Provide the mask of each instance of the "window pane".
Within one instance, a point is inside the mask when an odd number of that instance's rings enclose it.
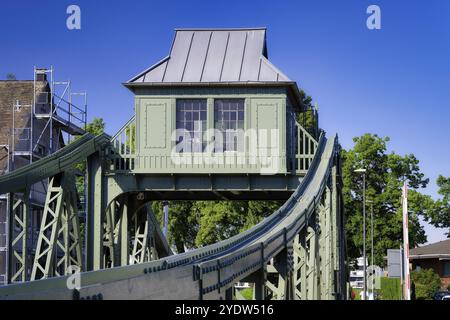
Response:
[[[183,129],[186,131],[183,135],[183,139],[179,139],[176,150],[179,152],[202,152],[206,143],[202,141],[206,129],[207,107],[206,99],[178,99],[176,102],[176,129]],[[179,147],[178,143],[182,144]]]
[[[446,277],[450,277],[450,261],[445,261],[444,264],[444,276]]]
[[[229,151],[237,151],[239,145],[239,151],[243,151],[241,147],[244,143],[240,143],[243,138],[243,135],[236,135],[238,129],[244,129],[244,111],[245,99],[216,99],[214,105],[214,117],[215,129],[222,130],[226,130],[223,133],[223,138],[224,150]],[[215,152],[218,152],[217,147]]]

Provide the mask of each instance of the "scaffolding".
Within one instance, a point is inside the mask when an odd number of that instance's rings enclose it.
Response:
[[[84,135],[87,121],[87,92],[72,92],[72,81],[54,81],[54,68],[38,68],[34,67],[32,101],[14,101],[12,105],[12,122],[8,144],[0,147],[7,151],[7,168],[1,174],[9,172],[40,159],[53,153],[65,145],[71,142],[74,136]],[[29,260],[34,253],[31,250],[40,226],[42,210],[45,200],[48,182],[44,181],[33,186],[26,197],[31,207],[28,213],[26,229],[34,230],[27,241],[27,255]],[[15,237],[15,226],[9,226],[9,205],[6,205],[6,220],[4,225],[0,225],[0,240],[6,240],[1,242],[6,242]],[[7,266],[14,266],[15,261],[7,261]],[[11,201],[6,194],[3,198],[6,202]],[[23,276],[28,277],[29,270],[25,270]],[[7,230],[12,230],[13,234],[8,234]],[[0,273],[0,286],[2,282]]]
[[[11,149],[11,166],[13,171],[16,167],[16,157],[27,158],[29,163],[48,155],[51,154],[65,144],[64,139],[59,140],[61,135],[66,135],[66,141],[69,143],[74,135],[83,135],[87,120],[87,92],[72,92],[71,81],[54,81],[54,71],[53,66],[49,69],[38,68],[34,67],[33,88],[33,100],[28,104],[23,104],[16,100],[13,106],[13,111]],[[81,97],[82,101],[82,107],[77,106],[73,101],[75,97]]]

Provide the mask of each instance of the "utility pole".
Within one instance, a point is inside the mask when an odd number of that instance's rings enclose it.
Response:
[[[373,271],[374,272],[375,272],[374,263],[374,231],[373,208],[373,200],[371,203],[371,264]],[[375,278],[376,277],[372,276],[371,284],[372,290],[372,296],[375,301],[374,290],[374,282]]]
[[[168,229],[169,211],[169,202],[167,201],[163,201],[163,210],[164,214],[163,221],[163,234],[168,240]]]
[[[403,262],[404,268],[404,273],[405,277],[404,282],[404,292],[405,300],[410,300],[410,283],[409,260],[409,242],[408,219],[408,207],[407,198],[408,190],[406,181],[404,182],[403,191],[402,203],[403,207],[403,231],[404,263]]]
[[[374,263],[374,225],[373,212],[374,214],[373,201],[371,200],[367,200],[367,202],[371,204],[371,265],[370,263],[372,272],[373,273],[375,272]],[[374,280],[375,278],[372,273],[370,288],[372,296],[373,298],[374,296]]]
[[[365,211],[366,203],[366,193],[365,186],[366,184],[365,179],[366,173],[366,169],[358,169],[353,172],[358,173],[362,173],[363,177],[363,276],[364,280],[363,293],[363,300],[366,300],[367,290],[367,267],[366,246],[366,209]]]

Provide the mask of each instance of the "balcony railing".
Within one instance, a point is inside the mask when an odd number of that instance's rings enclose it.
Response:
[[[135,114],[133,116],[118,132],[111,140],[113,148],[113,155],[112,153],[113,161],[111,171],[130,171],[135,169],[136,147],[136,127]]]
[[[318,143],[297,121],[296,123],[297,133],[297,137],[296,156],[295,154],[296,162],[296,174],[306,174],[311,164],[317,149]]]
[[[136,120],[134,115],[118,132],[111,140],[112,146],[112,164],[110,170],[114,172],[125,172],[134,171],[138,173],[143,173],[150,169],[158,173],[162,173],[166,170],[170,170],[171,173],[175,173],[180,170],[185,171],[190,168],[199,173],[206,173],[213,169],[215,172],[220,173],[223,167],[229,168],[235,164],[237,172],[248,170],[248,172],[257,172],[260,168],[256,165],[251,165],[247,158],[250,156],[246,153],[241,155],[237,154],[225,155],[214,154],[210,157],[214,159],[222,157],[226,166],[213,165],[215,164],[203,165],[201,161],[205,155],[203,154],[179,155],[182,159],[191,158],[192,162],[179,164],[173,163],[172,155],[141,155],[137,154],[136,139]],[[299,175],[304,175],[308,171],[318,147],[318,143],[314,137],[309,133],[298,123],[296,124],[295,168],[295,173]],[[283,167],[286,163],[286,156],[282,157],[278,155],[272,162],[278,163]]]

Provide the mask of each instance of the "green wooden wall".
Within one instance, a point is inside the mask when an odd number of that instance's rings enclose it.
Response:
[[[286,103],[287,95],[284,88],[207,88],[197,89],[192,88],[182,89],[170,88],[164,89],[137,89],[135,98],[136,124],[136,137],[137,149],[135,173],[226,173],[283,174],[287,173],[286,165],[287,161],[286,146]],[[174,134],[176,127],[176,99],[190,99],[207,99],[207,129],[214,129],[214,99],[227,99],[236,98],[245,99],[245,145],[244,152],[204,153],[179,153],[175,152],[176,138]],[[212,132],[206,132],[206,142],[212,144]]]

